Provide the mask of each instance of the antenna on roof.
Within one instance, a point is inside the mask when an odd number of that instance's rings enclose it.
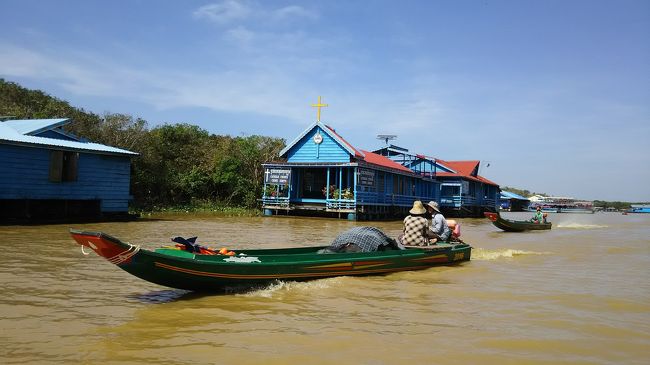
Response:
[[[384,140],[386,145],[388,145],[390,140],[393,140],[397,138],[397,135],[379,134],[381,135],[377,135],[377,139],[382,140]]]

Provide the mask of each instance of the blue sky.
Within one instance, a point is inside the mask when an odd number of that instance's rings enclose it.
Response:
[[[0,0],[3,27],[0,33],[0,78],[44,91],[94,113],[122,112],[146,119],[151,124],[187,122],[217,134],[244,135],[258,134],[285,138],[289,142],[317,118],[312,105],[320,94],[329,107],[322,110],[322,119],[356,147],[370,149],[381,146],[376,134],[398,134],[395,143],[418,153],[448,160],[482,160],[481,174],[500,184],[577,198],[650,202],[650,1],[524,1],[384,1],[378,0],[356,1],[65,1]]]

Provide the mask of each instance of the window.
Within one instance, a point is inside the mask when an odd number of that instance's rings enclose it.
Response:
[[[51,151],[50,161],[49,180],[51,182],[62,182],[77,181],[77,175],[79,154],[77,152],[59,151]]]
[[[441,196],[456,196],[460,195],[460,186],[454,185],[444,185],[442,186],[441,187]]]
[[[469,184],[469,196],[474,197],[476,196],[476,189],[474,181]]]

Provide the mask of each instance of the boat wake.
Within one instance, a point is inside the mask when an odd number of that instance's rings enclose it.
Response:
[[[278,281],[267,286],[258,288],[244,293],[239,294],[239,295],[251,297],[259,297],[270,298],[276,293],[284,291],[303,291],[320,290],[328,288],[343,279],[339,277],[334,278],[328,278],[304,282],[282,281]]]
[[[472,255],[471,259],[479,261],[488,261],[495,260],[503,258],[513,258],[518,256],[529,255],[546,255],[551,253],[549,252],[541,252],[518,250],[510,249],[490,250],[479,248],[472,250]]]
[[[578,229],[601,229],[609,227],[606,225],[589,224],[573,223],[565,223],[563,224],[557,224],[556,226],[557,228]]]
[[[201,294],[185,290],[179,289],[165,289],[130,295],[126,297],[132,299],[142,303],[151,304],[160,304],[172,302],[186,299],[190,299],[201,296]]]

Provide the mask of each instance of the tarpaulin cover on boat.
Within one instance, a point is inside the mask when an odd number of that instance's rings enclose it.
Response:
[[[348,252],[352,251],[367,252],[389,249],[404,249],[395,240],[389,237],[383,232],[377,228],[373,227],[355,227],[338,235],[333,241],[327,250],[334,252]]]

